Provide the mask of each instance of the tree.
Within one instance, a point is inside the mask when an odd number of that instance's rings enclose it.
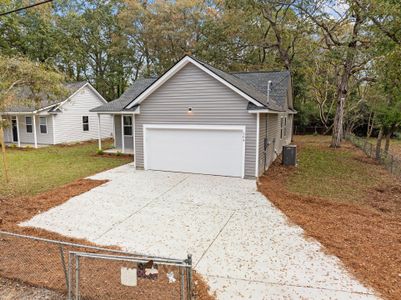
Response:
[[[41,96],[44,94],[51,96],[58,97],[65,95],[66,91],[62,84],[64,81],[64,76],[48,66],[42,63],[35,63],[23,57],[8,57],[0,55],[0,79],[0,113],[6,111],[8,107],[15,105],[15,98],[16,94],[20,88],[29,88],[31,91],[31,97],[27,99],[22,99],[23,102],[29,104],[38,105]],[[0,142],[2,149],[3,162],[5,175],[7,182],[9,181],[4,138],[4,128],[9,125],[1,117],[0,122]]]
[[[385,147],[385,152],[388,152],[390,144],[390,137],[401,125],[401,60],[400,62],[401,48],[396,47],[377,60],[376,65],[378,76],[378,83],[376,88],[380,90],[382,95],[382,99],[375,108],[376,121],[380,128],[379,136],[377,141],[376,156],[380,158],[382,140],[384,136],[386,140]]]
[[[362,72],[370,60],[360,53],[369,46],[369,41],[364,33],[364,26],[368,20],[362,9],[351,0],[346,1],[346,8],[344,12],[337,11],[335,6],[330,5],[332,1],[320,0],[318,1],[314,0],[294,4],[298,9],[307,15],[321,33],[324,42],[327,48],[338,61],[335,72],[337,78],[336,99],[336,110],[334,119],[332,136],[331,147],[340,147],[344,132],[344,114],[346,102],[349,90],[349,84],[352,77],[357,73]]]

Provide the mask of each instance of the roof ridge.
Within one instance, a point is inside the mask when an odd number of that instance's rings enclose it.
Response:
[[[290,71],[286,70],[276,70],[268,71],[265,70],[261,71],[246,71],[232,72],[228,73],[231,74],[243,74],[260,73],[285,73],[289,75],[290,73]]]

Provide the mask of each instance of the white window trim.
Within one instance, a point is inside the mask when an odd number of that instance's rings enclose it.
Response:
[[[246,126],[216,125],[181,125],[159,124],[143,124],[143,154],[144,170],[147,170],[147,165],[148,165],[147,161],[146,137],[146,133],[148,129],[171,129],[194,130],[226,130],[243,131],[243,145],[242,149],[243,153],[242,162],[242,178],[245,178],[245,168],[246,156],[245,158],[246,150]]]
[[[41,117],[40,115],[39,120],[39,133],[42,134],[48,134],[48,124],[47,117]],[[46,130],[46,132],[44,133],[42,133],[41,127],[44,126],[45,126]],[[45,120],[45,124],[41,124],[41,120],[43,119]]]
[[[33,134],[33,119],[32,121],[33,116],[25,116],[25,130],[27,134]],[[31,130],[29,133],[28,129],[28,126],[31,126]],[[27,122],[28,118],[30,118],[30,123]]]
[[[84,132],[88,132],[90,131],[90,127],[89,122],[90,124],[89,120],[89,116],[87,115],[83,116],[82,117],[82,131]],[[84,127],[85,124],[89,125],[88,126],[88,130],[85,130]],[[84,122],[84,117],[87,117],[87,122]]]
[[[124,115],[123,118],[123,127],[122,125],[123,129],[123,136],[126,137],[132,137],[133,135],[133,116],[129,115]],[[131,125],[126,125],[125,126],[124,121],[126,117],[132,118],[131,119]],[[131,127],[131,133],[130,135],[126,135],[125,132],[125,127]]]

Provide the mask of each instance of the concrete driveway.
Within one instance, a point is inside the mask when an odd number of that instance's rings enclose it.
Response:
[[[109,182],[88,192],[73,198],[64,204],[37,216],[21,225],[42,228],[68,236],[85,239],[103,245],[117,245],[132,252],[175,258],[185,258],[188,253],[193,253],[195,269],[206,277],[212,291],[216,291],[218,299],[375,299],[373,291],[365,287],[348,274],[336,257],[325,255],[317,241],[304,238],[302,229],[289,223],[285,216],[257,191],[255,181],[234,178],[200,175],[146,171],[135,171],[133,165],[127,165],[90,177],[94,179],[109,179]]]

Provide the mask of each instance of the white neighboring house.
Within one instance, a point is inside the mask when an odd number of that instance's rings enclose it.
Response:
[[[50,145],[79,142],[95,139],[112,137],[113,131],[113,126],[112,117],[108,116],[102,116],[101,122],[97,114],[89,111],[92,109],[107,102],[89,82],[76,82],[65,84],[66,89],[69,91],[67,99],[57,100],[43,96],[40,102],[35,105],[29,105],[22,99],[26,99],[26,91],[24,97],[20,95],[15,97],[15,105],[0,113],[0,117],[7,120],[10,125],[5,130],[5,142],[9,144],[14,144],[18,146],[32,146],[36,148],[42,145]]]

